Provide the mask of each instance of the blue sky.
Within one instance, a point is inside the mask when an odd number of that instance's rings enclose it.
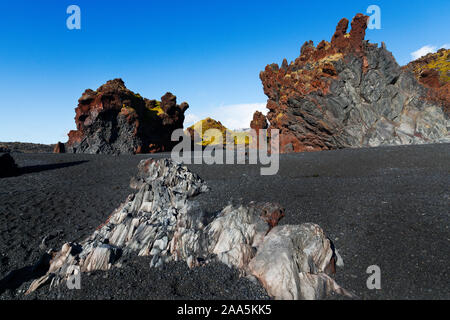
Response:
[[[285,56],[290,62],[298,56],[301,45],[307,40],[313,40],[315,44],[324,39],[329,41],[339,20],[344,17],[350,19],[358,12],[365,13],[368,6],[374,4],[381,8],[381,30],[368,30],[365,37],[376,44],[384,41],[401,65],[411,60],[411,54],[425,46],[440,47],[449,43],[450,1],[404,1],[400,0],[378,1],[301,1],[235,1],[231,0],[187,1],[115,1],[85,0],[10,1],[0,0],[0,141],[15,141],[49,143],[67,140],[67,132],[74,128],[74,109],[81,94],[87,88],[95,89],[108,80],[119,77],[124,80],[128,88],[148,98],[159,98],[169,90],[177,96],[179,102],[186,101],[190,104],[187,120],[191,122],[209,115],[232,127],[242,127],[255,109],[264,110],[266,100],[258,74],[268,63],[280,63]],[[66,26],[67,8],[71,3],[81,7],[81,30],[68,30]]]

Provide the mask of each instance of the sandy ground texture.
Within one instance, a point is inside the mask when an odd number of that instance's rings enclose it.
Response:
[[[286,209],[286,216],[280,224],[311,222],[319,224],[334,242],[345,262],[344,268],[339,269],[336,278],[338,283],[362,299],[450,299],[449,264],[450,144],[435,145],[385,147],[365,149],[352,149],[281,155],[279,173],[273,176],[261,176],[258,165],[189,165],[190,169],[199,174],[211,188],[209,192],[196,197],[203,209],[212,212],[219,210],[230,202],[269,201],[280,202]],[[33,267],[50,247],[59,249],[65,241],[80,241],[92,233],[132,191],[128,185],[139,161],[149,157],[166,157],[170,154],[125,156],[51,154],[28,154],[12,153],[23,172],[20,176],[0,179],[0,299],[267,299],[264,288],[240,277],[236,271],[218,263],[195,269],[189,270],[184,263],[169,263],[162,270],[148,268],[149,259],[145,257],[130,258],[123,268],[82,275],[81,290],[69,290],[63,286],[49,292],[47,286],[26,297],[22,296],[31,281],[44,271]],[[381,268],[381,290],[369,290],[365,284],[369,275],[365,271],[372,264]]]

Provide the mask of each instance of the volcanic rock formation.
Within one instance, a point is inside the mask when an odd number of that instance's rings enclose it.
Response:
[[[219,261],[239,270],[242,275],[260,281],[270,295],[277,299],[318,299],[332,291],[351,296],[329,276],[334,273],[336,264],[342,266],[342,260],[332,244],[319,226],[311,223],[277,226],[278,222],[284,215],[284,209],[277,204],[269,203],[251,203],[246,206],[237,206],[229,205],[219,212],[207,215],[192,198],[197,195],[208,190],[206,184],[194,173],[169,159],[149,159],[140,161],[137,177],[132,179],[131,186],[139,191],[130,196],[92,235],[80,243],[65,243],[59,252],[48,252],[52,257],[47,274],[33,282],[28,291],[29,293],[50,282],[53,287],[78,271],[87,272],[98,270],[106,270],[125,263],[127,255],[152,256],[150,267],[159,267],[170,261],[185,261],[189,267],[199,267],[212,261]]]
[[[358,13],[351,22],[351,30],[347,34],[348,22],[345,18],[340,21],[330,42],[322,41],[315,47],[312,41],[305,42],[297,59],[289,64],[285,58],[280,68],[277,64],[268,65],[260,75],[265,93],[268,97],[267,107],[269,111],[267,117],[270,123],[270,128],[280,129],[280,152],[312,151],[353,147],[441,142],[450,142],[449,130],[449,114],[443,110],[442,105],[448,104],[448,95],[439,95],[441,102],[436,102],[435,91],[419,83],[412,72],[399,66],[390,52],[386,50],[384,43],[379,47],[364,40],[368,17]]]
[[[65,144],[61,142],[58,142],[55,146],[53,150],[54,153],[65,153]]]
[[[195,123],[195,124],[191,126],[186,129],[185,134],[189,136],[192,142],[192,145],[197,144],[204,146],[211,145],[217,145],[221,144],[225,147],[227,147],[227,143],[230,147],[234,147],[234,145],[241,145],[248,144],[251,139],[249,133],[242,131],[234,131],[227,128],[220,122],[208,117]],[[229,140],[231,140],[227,142],[227,134]],[[207,131],[213,129],[215,131]],[[218,136],[220,131],[220,137]]]
[[[253,116],[253,119],[250,124],[250,128],[253,129],[257,132],[258,134],[260,129],[266,129],[268,128],[268,124],[267,119],[264,115],[264,114],[259,111],[256,111]]]
[[[10,148],[8,146],[4,145],[0,145],[0,153],[7,153],[11,152]]]
[[[183,127],[184,113],[189,106],[185,101],[179,106],[176,102],[176,97],[170,93],[166,93],[159,101],[146,99],[126,88],[124,82],[120,79],[115,79],[107,82],[95,91],[87,89],[78,101],[75,119],[77,130],[69,132],[69,140],[67,144],[67,152],[74,153],[128,154],[170,151],[174,144],[171,140],[173,130]]]
[[[224,126],[223,126],[221,122],[208,117],[204,119],[197,122],[191,126],[186,129],[186,133],[191,137],[192,143],[198,143],[204,146],[212,144],[226,144],[226,132],[229,130]],[[216,141],[214,136],[210,137],[205,132],[211,129],[219,130],[222,136],[221,141]]]
[[[7,177],[14,176],[18,174],[19,170],[13,158],[8,151],[4,153],[0,153],[0,178],[3,177]]]
[[[428,92],[428,98],[442,105],[444,109],[447,113],[450,113],[450,49],[441,49],[434,53],[430,53],[418,59],[411,62],[402,68],[412,71],[421,84],[430,89]]]

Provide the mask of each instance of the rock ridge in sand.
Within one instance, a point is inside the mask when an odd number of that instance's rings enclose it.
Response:
[[[130,196],[93,234],[81,243],[65,243],[59,252],[50,251],[51,259],[48,272],[42,277],[34,281],[29,288],[29,293],[50,282],[52,286],[57,285],[78,271],[85,272],[108,269],[119,266],[124,262],[121,258],[132,254],[151,257],[150,267],[160,267],[171,261],[185,261],[190,268],[201,267],[211,262],[220,262],[239,270],[241,275],[259,281],[271,296],[277,299],[319,299],[332,292],[352,296],[332,279],[336,265],[342,266],[342,260],[332,244],[318,225],[311,223],[277,226],[279,220],[285,215],[284,210],[279,204],[269,203],[251,203],[246,206],[227,206],[215,214],[205,214],[191,198],[208,190],[206,184],[195,174],[189,171],[185,166],[177,164],[169,159],[149,159],[140,161],[137,178],[132,179],[131,186],[138,191]]]

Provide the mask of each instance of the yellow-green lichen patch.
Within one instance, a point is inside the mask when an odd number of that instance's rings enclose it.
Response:
[[[234,144],[239,145],[243,144],[248,145],[250,144],[252,140],[252,136],[247,132],[243,132],[231,131],[230,129],[229,134],[233,136],[234,136]]]
[[[124,104],[123,105],[120,113],[122,114],[126,114],[135,113],[136,111],[135,109]]]
[[[223,144],[225,140],[224,141],[227,129],[219,122],[215,120],[208,117],[208,118],[199,121],[190,127],[188,127],[196,133],[194,134],[198,134],[202,141],[196,144],[200,144],[204,146],[209,145]],[[219,131],[222,135],[223,141],[217,141],[216,137],[215,135],[211,136],[211,134],[207,132],[210,129],[215,129]]]
[[[324,57],[316,62],[318,63],[316,64],[322,65],[326,63],[328,63],[340,60],[343,58],[343,54],[341,53],[337,53],[335,54],[329,55]]]
[[[428,64],[424,66],[424,68],[437,70],[439,73],[441,82],[446,83],[450,81],[450,65],[449,56],[450,50],[446,50],[448,51],[445,51],[441,54],[436,54],[436,59],[432,61]]]
[[[161,102],[156,100],[152,100],[147,106],[147,109],[155,113],[159,116],[160,115],[164,114],[164,112],[162,108],[161,107]]]
[[[144,121],[147,122],[151,122],[159,118],[164,112],[160,106],[161,102],[156,100],[152,100],[148,101],[147,99],[146,106],[144,117]]]
[[[284,114],[281,112],[279,113],[278,113],[275,119],[277,120],[281,119],[281,116],[282,118]]]
[[[201,138],[201,142],[196,143],[203,146],[211,145],[226,144],[227,142],[227,133],[235,144],[249,144],[251,141],[251,137],[248,133],[244,132],[238,132],[230,130],[223,126],[220,122],[210,118],[202,119],[187,129],[189,131],[193,131]],[[216,129],[211,131],[207,131],[211,129]]]
[[[438,71],[439,75],[439,79],[441,83],[446,83],[450,81],[450,61],[449,59],[450,49],[445,50],[443,49],[433,54],[428,54],[428,55],[417,60],[413,62],[413,69],[414,73],[418,76],[426,69],[430,69]]]

